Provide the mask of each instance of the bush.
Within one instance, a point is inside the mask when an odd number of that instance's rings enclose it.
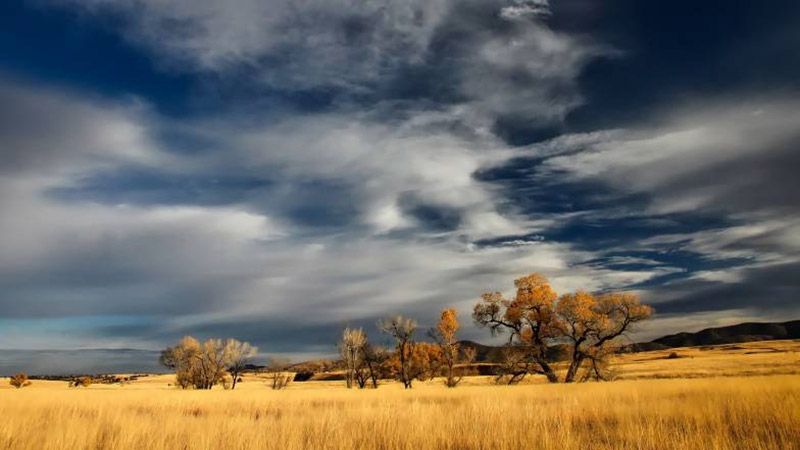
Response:
[[[310,371],[300,371],[295,374],[294,379],[293,381],[300,382],[308,381],[309,380],[314,376],[314,372]]]
[[[10,385],[18,389],[31,385],[31,381],[29,381],[27,374],[21,372],[11,377],[9,381]]]
[[[275,372],[270,375],[271,381],[271,385],[272,389],[276,390],[280,390],[286,387],[293,379],[294,374],[285,372]]]
[[[82,377],[78,377],[73,379],[69,381],[69,386],[72,387],[86,387],[90,386],[93,382],[92,378],[88,376],[84,376]]]

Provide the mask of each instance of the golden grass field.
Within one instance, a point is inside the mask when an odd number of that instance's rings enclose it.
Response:
[[[705,348],[676,349],[681,358],[666,359],[667,352],[650,352],[618,357],[619,381],[568,385],[541,384],[538,379],[518,386],[497,386],[487,377],[469,377],[457,389],[447,389],[437,381],[415,384],[415,389],[406,392],[396,383],[388,383],[376,390],[346,390],[341,381],[295,383],[283,391],[271,391],[259,377],[250,376],[234,391],[181,391],[169,386],[172,376],[150,376],[125,386],[94,385],[86,389],[68,388],[65,382],[34,381],[33,386],[13,391],[5,380],[0,381],[0,449],[309,449],[667,449],[800,449],[800,341],[771,341]]]

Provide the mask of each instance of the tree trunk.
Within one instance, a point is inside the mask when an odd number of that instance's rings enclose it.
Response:
[[[569,383],[573,382],[584,360],[584,356],[578,354],[574,354],[571,362],[568,369],[564,382]]]
[[[558,376],[546,361],[540,361],[538,362],[542,370],[543,374],[545,375],[550,383],[558,383],[559,381]]]
[[[408,345],[408,342],[402,342],[399,348],[400,353],[401,373],[401,379],[404,385],[404,388],[407,389],[411,388],[411,380],[409,379],[408,368],[408,363],[406,358],[405,351]]]

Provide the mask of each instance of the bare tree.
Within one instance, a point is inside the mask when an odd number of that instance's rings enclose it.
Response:
[[[532,361],[528,353],[528,349],[523,346],[511,344],[503,348],[498,362],[495,381],[498,383],[515,384],[523,380],[525,376],[531,373],[537,373],[533,367],[536,363]]]
[[[194,387],[200,389],[204,384],[202,379],[198,361],[201,354],[201,345],[194,337],[186,336],[175,346],[166,348],[161,352],[159,360],[161,364],[168,368],[175,370],[176,374],[176,384],[183,389]]]
[[[242,373],[253,357],[257,356],[258,348],[246,342],[242,342],[235,339],[227,339],[225,342],[225,350],[228,360],[228,371],[232,378],[231,390],[235,388]]]
[[[378,327],[384,332],[390,335],[395,339],[400,365],[400,378],[403,383],[404,388],[408,389],[412,387],[413,377],[410,370],[410,362],[414,345],[413,336],[417,328],[417,323],[412,319],[398,315],[393,317],[384,319],[378,322]]]
[[[500,366],[504,373],[499,374],[510,383],[519,381],[528,373],[544,374],[550,382],[558,382],[559,378],[550,363],[552,349],[559,344],[567,344],[569,364],[563,382],[573,382],[586,361],[590,364],[581,380],[608,378],[608,361],[618,338],[629,332],[635,324],[650,317],[653,311],[651,307],[641,304],[637,296],[629,293],[608,293],[597,296],[581,291],[574,294],[566,294],[559,299],[545,278],[537,273],[515,280],[516,294],[510,301],[497,292],[482,294],[482,301],[475,305],[473,317],[478,325],[488,327],[492,333],[510,332],[504,363]]]
[[[176,346],[168,348],[162,351],[159,359],[162,364],[176,371],[176,383],[182,388],[194,387],[196,389],[210,389],[215,385],[224,381],[230,361],[230,356],[223,341],[216,339],[210,339],[202,343],[187,335]]]
[[[199,360],[204,376],[205,382],[204,389],[210,389],[216,384],[224,381],[229,363],[229,356],[225,345],[223,341],[219,339],[209,339],[202,344],[202,351]]]
[[[379,384],[379,379],[388,377],[390,374],[386,366],[386,364],[390,357],[390,353],[387,349],[367,343],[364,347],[364,361],[361,367],[367,369],[362,371],[371,382],[373,388],[377,388]],[[366,385],[366,379],[363,384]]]
[[[286,387],[293,380],[294,374],[287,371],[290,362],[287,358],[272,357],[267,359],[267,364],[266,368],[268,372],[268,377],[270,381],[270,385],[273,390],[280,390]]]
[[[354,382],[359,381],[360,388],[363,388],[362,377],[356,380],[357,373],[361,368],[364,358],[364,347],[367,343],[367,337],[362,328],[356,329],[345,328],[343,332],[339,347],[340,354],[345,367],[345,376],[347,388],[353,388]]]

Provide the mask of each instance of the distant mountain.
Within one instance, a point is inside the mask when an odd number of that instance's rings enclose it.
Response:
[[[800,320],[779,323],[768,323],[750,322],[729,326],[704,329],[695,333],[684,332],[662,337],[641,345],[655,344],[664,348],[715,345],[766,340],[791,339],[800,339]]]
[[[0,349],[0,376],[12,374],[23,370],[30,375],[67,375],[113,373],[151,373],[164,372],[165,368],[158,364],[158,359],[160,352],[151,350],[129,349],[87,349],[65,350],[22,350]]]
[[[769,340],[790,339],[800,339],[800,320],[779,323],[764,323],[750,322],[729,326],[704,329],[694,333],[685,332],[664,336],[649,342],[637,343],[624,347],[624,351],[650,351],[681,347],[702,346]],[[495,362],[501,355],[503,346],[489,346],[470,341],[460,341],[462,347],[475,349],[476,355],[475,362]],[[553,351],[550,356],[554,361],[564,351],[564,346],[553,346]]]

